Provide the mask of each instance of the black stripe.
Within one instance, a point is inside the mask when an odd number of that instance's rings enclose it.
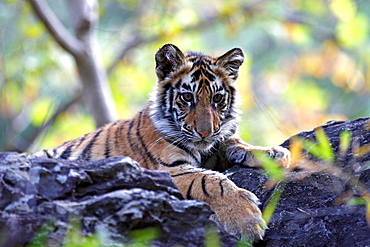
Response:
[[[205,84],[206,84],[206,80],[205,79],[201,79],[199,82],[198,89],[201,89],[199,90],[200,92],[202,87],[204,83]]]
[[[175,84],[175,88],[178,89],[179,89],[182,83],[182,79],[179,79],[177,83]]]
[[[171,164],[165,163],[164,161],[160,161],[160,164],[167,167],[171,167]]]
[[[230,97],[229,98],[228,107],[229,105],[229,112],[232,108],[232,107],[235,103],[235,96],[236,92],[234,91],[236,91],[233,87],[229,87],[229,90],[226,90],[228,93]]]
[[[192,90],[191,86],[187,84],[183,84],[182,87],[183,88],[189,91],[193,91]]]
[[[186,164],[188,164],[188,162],[183,160],[179,160],[175,161],[169,164],[164,164],[165,166],[174,167]]]
[[[48,150],[43,150],[46,155],[48,158],[52,158],[52,157],[48,152]]]
[[[181,149],[191,156],[196,162],[198,165],[200,162],[194,155],[183,143],[177,142],[173,143],[173,141],[169,140],[168,140],[165,138],[164,138],[166,141],[175,146]]]
[[[72,148],[73,145],[69,145],[62,153],[59,158],[64,159],[68,159],[70,157]]]
[[[151,162],[154,166],[156,169],[158,166],[158,162],[153,156],[151,152],[149,152],[140,132],[141,120],[143,116],[143,112],[140,112],[139,115],[139,119],[138,121],[136,135],[139,140],[142,147],[144,151],[144,152],[149,158]]]
[[[215,80],[215,76],[208,71],[212,71],[213,72],[210,67],[209,65],[205,65],[206,69],[202,69],[204,70],[202,71],[205,76],[211,81],[214,81]]]
[[[171,177],[175,177],[182,176],[190,174],[199,173],[197,172],[186,172],[182,173],[173,175],[171,175]]]
[[[118,150],[119,148],[119,144],[118,146],[119,140],[119,139],[122,135],[121,132],[122,134],[122,130],[124,127],[124,123],[128,122],[126,121],[122,122],[120,122],[121,124],[121,126],[116,129],[115,134],[115,146]]]
[[[219,183],[219,184],[221,191],[221,197],[223,197],[224,193],[224,189],[222,185],[222,182],[225,180],[221,180]]]
[[[193,199],[192,195],[191,194],[192,187],[195,179],[190,183],[188,190],[187,191],[186,198],[189,199]]]
[[[202,189],[204,193],[207,197],[211,197],[207,191],[206,188],[205,184],[206,182],[206,176],[208,175],[204,175],[202,178]]]
[[[99,136],[102,131],[102,129],[100,129],[100,130],[96,132],[96,133],[90,141],[89,143],[82,152],[80,156],[80,158],[87,160],[90,160],[91,156],[91,150],[96,140]]]
[[[105,158],[109,158],[110,156],[110,146],[109,142],[110,134],[110,130],[112,126],[110,126],[107,131],[108,132],[106,136],[105,147],[104,154]]]
[[[192,82],[194,82],[198,81],[201,75],[201,71],[200,70],[196,70],[196,72],[195,70],[191,76],[192,78]],[[193,66],[194,68],[194,65]]]
[[[107,130],[108,133],[107,133],[105,145],[105,149],[104,154],[105,158],[109,158],[111,156],[110,151],[111,153],[110,149],[111,151],[109,140],[111,136],[110,130],[112,130],[110,129],[118,123],[116,122],[112,124],[111,124]]]
[[[84,134],[86,135],[83,135],[79,142],[75,145],[76,150],[82,143],[86,138],[88,134]]]
[[[143,153],[141,153],[139,148],[138,147],[134,147],[136,146],[135,143],[132,142],[131,131],[133,127],[135,119],[136,118],[132,119],[129,125],[129,127],[126,134],[128,141],[129,144],[132,151],[132,152],[137,153],[137,151],[140,155]]]
[[[168,91],[169,96],[168,97],[169,103],[168,101],[169,105],[169,113],[172,113],[173,111],[173,100],[174,94],[173,90],[175,90],[171,87]],[[164,105],[166,105],[165,103]]]

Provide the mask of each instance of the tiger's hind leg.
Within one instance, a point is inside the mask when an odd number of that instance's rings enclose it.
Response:
[[[256,240],[262,239],[266,226],[258,206],[258,198],[252,193],[238,187],[224,175],[220,173],[208,170],[200,169],[189,166],[180,166],[178,167],[166,168],[170,173],[176,184],[184,197],[188,199],[197,199],[207,202],[213,208],[220,222],[224,227],[226,231],[240,236],[244,239],[255,241]]]

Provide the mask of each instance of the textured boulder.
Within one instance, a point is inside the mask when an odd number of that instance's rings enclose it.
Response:
[[[37,158],[28,160],[24,154],[6,153],[0,153],[0,232],[2,237],[0,242],[2,246],[19,246],[26,245],[45,224],[49,227],[48,236],[39,244],[57,245],[63,243],[74,219],[81,219],[81,230],[84,235],[91,235],[99,229],[103,229],[106,241],[117,244],[122,244],[128,241],[127,235],[131,230],[152,227],[159,229],[159,236],[155,244],[162,246],[171,246],[176,243],[180,244],[197,246],[202,245],[207,227],[218,228],[208,217],[214,213],[205,202],[190,200],[184,200],[166,171],[149,171],[142,168],[134,161],[126,157],[118,157],[93,162],[44,159]],[[236,238],[219,229],[221,236],[226,245],[235,243]]]
[[[27,159],[25,154],[7,153],[0,153],[0,246],[25,246],[31,241],[36,244],[61,245],[70,238],[71,232],[76,231],[85,236],[103,235],[100,239],[102,244],[119,246],[130,241],[130,232],[137,229],[155,228],[159,232],[151,243],[154,246],[172,246],[176,244],[186,246],[203,246],[205,238],[212,241],[220,236],[221,246],[235,246],[237,242],[236,238],[230,235],[210,220],[215,214],[205,202],[183,199],[167,172],[145,170],[128,157],[117,157],[93,162],[46,159]],[[257,246],[370,246],[370,229],[366,217],[366,207],[363,202],[370,190],[370,119],[358,119],[352,121],[330,122],[313,131],[303,132],[288,139],[281,145],[293,150],[297,139],[309,141],[310,145],[317,145],[324,149],[318,130],[324,130],[333,157],[327,160],[317,156],[308,148],[300,150],[300,160],[296,160],[297,164],[310,166],[304,167],[298,166],[287,175],[277,186],[273,186],[266,171],[252,168],[233,167],[223,172],[239,186],[255,193],[260,198],[262,210],[268,208],[272,197],[280,193],[280,198],[269,223],[264,240],[254,244]],[[350,135],[346,146],[342,134],[345,129]]]
[[[318,136],[318,130],[324,130],[328,144],[333,151],[333,156],[330,162],[321,159],[307,150],[302,150],[302,157],[298,163],[309,164],[309,170],[297,168],[288,175],[284,185],[280,184],[279,188],[283,188],[281,196],[270,222],[263,241],[259,242],[255,246],[370,246],[370,217],[366,218],[366,207],[362,196],[369,199],[370,179],[370,118],[361,118],[351,121],[332,121],[311,131],[300,133],[284,142],[282,146],[292,149],[293,141],[297,138],[307,140],[317,145],[321,145]],[[263,188],[268,178],[259,171],[254,169],[234,167],[225,172],[239,186],[251,190],[259,197],[262,203],[261,207],[264,209],[271,196],[273,191],[276,187],[267,190]],[[343,130],[350,133],[347,145],[344,144]],[[357,201],[361,201],[356,205],[351,205],[350,201]]]

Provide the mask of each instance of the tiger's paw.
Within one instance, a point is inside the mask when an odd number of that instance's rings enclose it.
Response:
[[[228,158],[230,162],[243,166],[254,167],[260,167],[261,165],[259,160],[255,156],[254,152],[265,152],[268,156],[276,161],[280,165],[285,168],[289,168],[291,157],[290,151],[284,147],[278,146],[269,147],[265,148],[261,147],[253,147],[242,145],[235,145],[228,153]]]
[[[257,205],[258,201],[257,197],[252,193],[246,190],[240,188],[236,187],[235,193],[232,195],[229,194],[227,198],[221,203],[215,203],[211,204],[211,205],[215,211],[220,223],[225,229],[228,232],[239,237],[243,240],[246,240],[252,242],[257,241],[262,239],[264,232],[266,228],[266,224],[262,217],[261,212]]]
[[[269,156],[269,157],[273,158],[276,162],[282,166],[282,167],[287,168],[290,166],[291,156],[291,154],[289,150],[283,147],[279,146],[275,146],[267,148],[267,152]]]

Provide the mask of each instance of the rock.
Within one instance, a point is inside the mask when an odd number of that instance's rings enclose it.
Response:
[[[214,212],[205,202],[183,199],[167,172],[146,170],[128,157],[117,157],[93,162],[60,160],[40,158],[28,159],[25,154],[7,153],[0,153],[0,246],[24,246],[31,242],[40,245],[60,245],[86,236],[84,242],[93,237],[103,245],[116,245],[121,246],[129,242],[132,234],[136,233],[140,237],[134,237],[135,241],[142,241],[143,234],[153,237],[152,246],[203,246],[205,241],[217,243],[218,235],[222,246],[235,246],[237,242],[235,237],[227,233],[210,219],[214,217]],[[254,246],[370,246],[370,230],[362,196],[368,195],[370,187],[370,120],[364,118],[351,121],[330,122],[314,130],[300,133],[284,142],[282,146],[293,149],[297,138],[310,141],[313,146],[323,138],[317,137],[319,128],[325,131],[329,145],[333,151],[334,158],[329,160],[313,155],[311,151],[301,150],[301,159],[296,161],[300,165],[309,164],[308,168],[297,166],[285,179],[273,187],[266,171],[251,168],[233,167],[223,172],[239,186],[255,193],[261,202],[261,209],[274,210],[263,241],[257,242]],[[350,131],[351,136],[348,148],[344,149],[341,134],[344,130]],[[276,207],[270,205],[271,197],[281,194]]]
[[[101,228],[105,235],[104,241],[113,244],[121,244],[129,242],[128,234],[131,230],[152,227],[156,227],[160,232],[154,244],[161,246],[171,246],[178,244],[189,246],[198,246],[203,244],[205,232],[209,227],[218,228],[209,218],[214,212],[206,203],[194,200],[184,200],[167,172],[161,171],[150,171],[142,168],[135,162],[127,157],[116,157],[104,160],[90,162],[82,161],[73,161],[38,158],[28,160],[24,154],[8,153],[0,153],[0,160],[0,206],[0,231],[4,237],[0,241],[1,246],[23,246],[30,242],[34,236],[45,234],[38,229],[46,227],[47,236],[38,244],[59,245],[67,241],[66,236],[73,226],[72,221],[80,221],[81,231],[84,235],[91,235]],[[225,245],[236,243],[236,238],[221,229],[216,231],[221,235]]]
[[[292,148],[293,140],[297,137],[317,143],[317,131],[320,127],[324,130],[335,157],[332,162],[323,161],[306,150],[302,150],[302,159],[299,163],[311,163],[311,170],[296,169],[287,177],[286,182],[279,185],[282,189],[282,193],[263,240],[254,245],[257,246],[370,246],[370,217],[366,218],[366,207],[363,202],[356,206],[346,202],[351,198],[363,201],[361,195],[369,196],[370,180],[370,118],[362,118],[351,121],[336,121],[330,122],[311,131],[300,133],[284,142],[282,146]],[[255,169],[234,167],[225,172],[229,178],[235,182],[238,186],[252,191],[260,198],[262,211],[266,207],[275,187],[268,189],[263,188],[268,179],[265,173]],[[345,150],[340,151],[341,134],[345,129],[351,133],[350,146]],[[317,165],[316,169],[312,165]]]

